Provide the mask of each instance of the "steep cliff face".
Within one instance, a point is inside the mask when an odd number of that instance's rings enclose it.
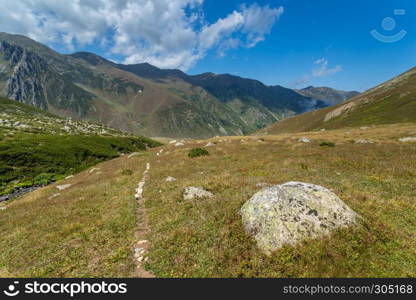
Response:
[[[0,51],[3,55],[1,66],[1,73],[3,78],[8,78],[3,92],[7,97],[15,99],[21,102],[25,102],[31,105],[39,107],[43,109],[47,109],[47,104],[42,89],[41,78],[32,76],[35,73],[45,73],[47,69],[47,64],[34,53],[30,53],[19,47],[11,45],[4,41],[0,43]]]
[[[63,71],[59,72],[59,68],[56,69],[42,57],[38,54],[32,51],[10,43],[3,41],[0,44],[0,52],[2,53],[0,77],[7,79],[2,92],[6,97],[47,110],[71,110],[76,115],[81,117],[86,116],[91,106],[91,101],[95,96],[79,87],[69,80],[68,76]]]

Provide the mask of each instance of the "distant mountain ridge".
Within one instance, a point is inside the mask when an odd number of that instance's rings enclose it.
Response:
[[[375,125],[401,123],[411,123],[416,122],[416,67],[402,74],[343,103],[283,120],[272,125],[262,130],[263,133],[274,134],[299,132],[326,129],[334,129],[348,127],[368,126]]]
[[[361,94],[356,91],[343,91],[330,88],[326,87],[317,87],[309,86],[309,87],[296,91],[304,96],[323,101],[328,105],[332,106],[343,102]]]
[[[292,90],[279,86],[267,86],[258,81],[227,74],[219,75],[208,73],[192,76],[178,70],[163,70],[146,63],[133,65],[123,65],[112,62],[92,53],[82,52],[69,55],[62,55],[43,45],[23,36],[0,33],[0,95],[47,110],[61,116],[101,123],[136,134],[152,136],[204,138],[219,135],[239,135],[253,132],[286,117],[327,106],[323,101],[301,95]]]

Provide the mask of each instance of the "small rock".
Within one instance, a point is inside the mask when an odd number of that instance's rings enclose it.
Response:
[[[64,184],[66,185],[62,185],[56,186],[57,189],[61,191],[65,190],[71,187],[73,185],[71,184]]]
[[[357,140],[356,139],[355,144],[373,144],[375,143],[371,140],[363,139],[358,139],[360,140]]]
[[[360,130],[368,130],[370,128],[368,127],[360,127]]]
[[[307,143],[311,143],[311,140],[309,138],[303,137],[299,139],[298,142]]]
[[[190,200],[206,198],[213,198],[214,196],[215,195],[210,192],[205,190],[201,187],[189,187],[184,190],[183,197],[184,200]]]
[[[173,177],[169,176],[166,178],[166,182],[173,182],[177,181],[177,179]]]
[[[61,195],[60,193],[56,193],[54,194],[47,199],[53,199]]]
[[[147,240],[142,240],[137,243],[139,245],[144,244],[148,242]]]
[[[186,145],[185,144],[181,142],[177,142],[175,145],[175,147],[178,147]]]
[[[402,138],[398,140],[401,142],[416,142],[416,137],[405,137],[407,138]]]
[[[170,144],[174,144],[178,142],[177,140],[173,140],[168,143]]]
[[[75,175],[69,175],[71,176],[67,176],[65,179],[67,180],[75,177],[73,176]]]
[[[212,142],[210,142],[204,147],[212,147],[216,146],[216,144]]]
[[[100,168],[92,168],[93,169],[89,170],[89,173],[92,173],[96,171],[100,170]]]
[[[1,208],[0,206],[0,211],[3,211],[7,209],[7,207],[6,206],[2,206]]]
[[[129,155],[128,154],[128,158],[131,158],[140,154],[139,152],[136,152],[132,153]]]

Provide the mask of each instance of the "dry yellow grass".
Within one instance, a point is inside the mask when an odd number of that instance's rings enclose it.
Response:
[[[22,277],[123,277],[132,275],[133,264],[131,251],[135,241],[134,234],[137,228],[136,213],[136,202],[134,198],[134,190],[145,167],[141,162],[148,153],[144,153],[129,159],[127,156],[100,164],[94,172],[89,172],[92,168],[79,174],[72,178],[33,192],[6,204],[8,209],[0,212],[0,228],[2,235],[0,242],[1,251],[0,256],[0,276],[10,276],[5,274]],[[74,184],[69,188],[60,192],[55,187],[64,184]],[[130,176],[121,174],[126,168],[135,172]],[[62,195],[53,197],[57,192]]]
[[[354,129],[272,136],[216,138],[217,147],[208,148],[210,156],[193,159],[187,159],[188,149],[204,146],[207,141],[196,141],[187,145],[182,149],[167,145],[163,155],[152,160],[153,168],[150,181],[145,192],[152,233],[148,236],[152,244],[149,267],[157,276],[168,277],[319,277],[416,276],[416,205],[414,196],[416,168],[416,144],[406,144],[398,142],[399,138],[415,134],[416,125],[380,126],[364,130]],[[337,232],[332,238],[306,243],[298,247],[287,247],[277,252],[271,257],[265,257],[257,248],[255,244],[244,232],[238,210],[259,188],[258,183],[280,184],[292,180],[309,182],[330,188],[364,218],[364,225],[358,229]],[[215,199],[190,202],[182,201],[182,190],[188,186],[201,186],[215,194]],[[372,139],[375,144],[356,144],[352,142],[358,139]],[[319,147],[324,140],[336,143],[335,148]],[[303,135],[314,141],[310,144],[296,142]],[[167,176],[175,177],[179,180],[173,183],[164,182]]]
[[[415,201],[416,143],[400,143],[398,138],[416,135],[416,124],[371,127],[365,130],[351,129],[272,136],[246,137],[223,137],[212,139],[218,145],[208,148],[210,155],[193,159],[187,157],[189,150],[196,147],[204,147],[207,141],[189,140],[183,148],[167,145],[132,158],[126,156],[99,165],[101,175],[84,172],[65,182],[75,184],[55,199],[47,199],[57,191],[53,185],[11,202],[5,211],[0,211],[0,228],[2,235],[0,242],[0,276],[22,276],[67,277],[100,276],[113,277],[134,276],[132,249],[135,241],[137,207],[134,198],[134,191],[148,161],[152,166],[149,179],[145,187],[146,208],[150,229],[147,238],[150,242],[148,269],[159,277],[376,277],[388,276],[397,277],[416,276],[416,205]],[[280,184],[292,180],[309,182],[330,188],[365,219],[363,225],[359,229],[339,231],[329,238],[308,242],[297,247],[286,247],[269,257],[264,256],[243,230],[238,209],[259,189],[258,183]],[[189,186],[201,186],[215,194],[215,199],[186,202],[182,200],[182,190]],[[375,144],[354,144],[356,139],[372,139]],[[308,145],[296,141],[304,135],[314,141]],[[323,141],[335,142],[336,146],[332,148],[318,146]],[[133,169],[133,175],[127,176],[120,174],[123,169]],[[178,178],[177,182],[165,182],[167,176]],[[163,148],[161,156],[155,154]]]

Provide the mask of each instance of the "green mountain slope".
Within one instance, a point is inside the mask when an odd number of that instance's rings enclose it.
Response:
[[[271,134],[305,131],[321,129],[333,129],[345,127],[352,127],[385,124],[399,123],[416,122],[416,67],[405,73],[362,94],[344,103],[331,107],[297,116],[274,124],[261,131]]]
[[[229,75],[212,75],[206,74],[191,76],[177,70],[162,70],[148,64],[126,65],[116,64],[94,54],[82,52],[69,55],[62,55],[41,44],[23,36],[0,33],[0,95],[40,108],[64,117],[103,123],[116,128],[138,134],[150,136],[183,137],[203,138],[218,135],[236,135],[250,133],[285,117],[322,107],[323,103],[298,94],[292,90],[277,86],[269,87],[257,81]]]
[[[102,123],[137,134],[159,136],[184,136],[186,130],[190,127],[194,129],[194,137],[220,134],[224,126],[227,134],[238,134],[247,129],[242,121],[230,110],[223,107],[221,114],[217,115],[207,111],[201,116],[200,109],[187,100],[170,91],[166,83],[156,82],[143,78],[117,68],[115,64],[93,55],[77,55],[73,56],[61,55],[44,46],[25,37],[5,34],[0,34],[0,93],[7,97],[41,108],[62,116]],[[168,111],[181,112],[174,116],[170,123],[160,124]],[[179,120],[184,115],[188,117]]]
[[[68,175],[82,170],[99,162],[117,157],[123,153],[145,150],[149,147],[159,146],[161,144],[146,138],[138,137],[101,125],[62,119],[36,108],[11,100],[0,98],[0,202],[29,190],[34,187],[41,186],[60,179]]]

